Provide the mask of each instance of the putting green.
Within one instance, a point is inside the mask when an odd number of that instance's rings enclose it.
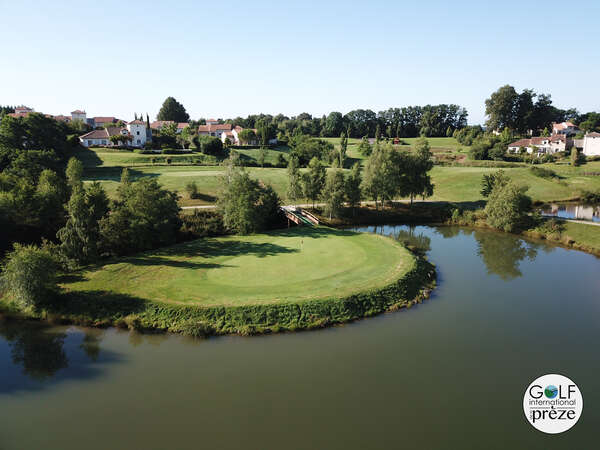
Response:
[[[62,285],[69,291],[109,291],[155,301],[201,305],[206,306],[264,304],[301,301],[320,298],[341,298],[355,293],[389,285],[414,267],[415,260],[411,253],[395,241],[381,236],[320,227],[300,227],[249,236],[235,236],[202,239],[126,258],[83,273],[80,281]]]

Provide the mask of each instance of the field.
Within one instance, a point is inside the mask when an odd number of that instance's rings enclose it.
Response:
[[[385,287],[397,280],[414,267],[415,259],[404,247],[390,239],[375,235],[358,233],[321,227],[298,227],[263,234],[202,239],[128,257],[81,274],[81,280],[63,285],[70,292],[104,291],[110,285],[111,293],[135,296],[140,299],[178,304],[212,306],[268,305],[278,303],[301,302],[314,299],[342,298],[355,293]]]
[[[120,152],[99,150],[82,150],[78,155],[86,167],[85,178],[88,182],[96,180],[102,183],[110,196],[114,196],[120,177],[122,167],[130,167],[130,176],[134,179],[141,177],[155,177],[164,187],[180,192],[182,206],[214,204],[218,190],[219,178],[224,169],[218,165],[205,165],[209,162],[190,163],[191,158],[203,158],[200,154],[186,155],[158,155],[154,158],[172,157],[172,164],[159,163],[151,164],[152,155],[137,154],[132,152]],[[541,166],[556,172],[561,177],[557,179],[541,178],[532,174],[528,167],[508,168],[504,169],[511,178],[520,185],[529,187],[528,194],[536,201],[559,201],[577,198],[583,190],[600,190],[600,176],[594,176],[590,173],[600,173],[600,161],[595,161],[576,168],[565,164],[546,164]],[[481,179],[484,174],[499,170],[495,168],[459,166],[435,166],[431,173],[432,179],[435,185],[434,196],[429,200],[458,202],[480,200]],[[251,176],[272,185],[286,203],[287,173],[284,168],[267,168],[249,167],[247,169]],[[196,183],[201,194],[199,199],[189,199],[185,193],[186,184],[192,181]],[[268,150],[266,162],[274,162],[279,154],[288,154],[289,148],[283,147],[275,150]],[[456,146],[456,141],[452,138],[430,138],[433,144]],[[240,150],[244,158],[256,158],[259,150]],[[350,155],[354,146],[349,146]],[[333,141],[340,138],[329,138]]]

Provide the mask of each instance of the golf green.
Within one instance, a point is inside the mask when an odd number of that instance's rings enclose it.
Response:
[[[253,235],[201,239],[125,258],[82,273],[78,281],[62,285],[68,291],[102,291],[129,295],[152,301],[205,306],[231,306],[301,302],[314,299],[341,298],[360,292],[385,287],[398,280],[415,266],[415,257],[400,244],[383,236],[319,227],[298,227]]]

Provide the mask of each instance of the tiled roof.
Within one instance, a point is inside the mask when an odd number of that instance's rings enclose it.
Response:
[[[509,147],[525,147],[529,145],[530,143],[530,139],[521,139],[519,140],[514,142],[510,144],[509,143]]]
[[[128,123],[131,125],[145,125],[145,122],[141,120],[138,119],[130,122]]]
[[[95,130],[80,136],[80,139],[107,139],[109,136],[107,129],[102,129],[100,130]]]
[[[114,117],[94,117],[93,119],[95,123],[112,123],[117,122],[117,119]]]
[[[72,111],[71,114],[85,114],[85,111],[79,110],[74,110],[76,111]]]
[[[595,137],[600,137],[600,133],[596,132],[590,132],[585,135],[585,137],[592,137],[597,138]]]
[[[151,123],[150,126],[151,129],[159,129],[166,125],[173,123],[175,122],[171,121],[158,121],[158,120]]]
[[[183,129],[189,126],[189,123],[185,122],[181,122],[177,124],[177,128],[179,129]]]
[[[198,131],[201,132],[212,132],[218,130],[222,130],[229,131],[233,128],[231,124],[209,124],[207,125],[201,125],[198,127]]]

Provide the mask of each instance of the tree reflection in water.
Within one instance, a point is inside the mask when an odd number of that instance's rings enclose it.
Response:
[[[87,363],[98,361],[101,355],[100,344],[104,334],[103,330],[88,330],[69,332],[63,327],[53,327],[44,323],[16,320],[0,321],[0,372],[0,381],[4,384],[0,388],[0,392],[15,389],[33,388],[40,383],[44,384],[51,379],[76,377],[83,378],[99,375],[100,371],[98,366],[94,367]],[[103,362],[117,361],[116,355],[102,351]],[[85,356],[83,360],[74,352],[73,341],[79,341],[79,347]],[[26,378],[14,376],[15,372],[8,370],[12,367],[21,369]],[[70,364],[69,355],[73,357],[74,368],[69,369]],[[28,383],[27,379],[36,382],[35,386]],[[2,345],[4,340],[5,346],[3,352]],[[9,378],[4,380],[2,375]]]
[[[552,247],[545,245],[531,242],[527,242],[509,234],[488,232],[490,231],[471,230],[478,244],[478,254],[486,266],[488,273],[498,275],[502,280],[509,281],[515,278],[521,277],[522,273],[519,266],[522,261],[526,259],[533,261],[537,256],[539,250],[551,251]]]
[[[397,227],[398,228],[393,228],[391,233],[388,233],[388,236],[402,243],[410,249],[420,254],[425,254],[431,250],[431,239],[422,233],[415,233],[416,226],[408,226],[408,229]]]

